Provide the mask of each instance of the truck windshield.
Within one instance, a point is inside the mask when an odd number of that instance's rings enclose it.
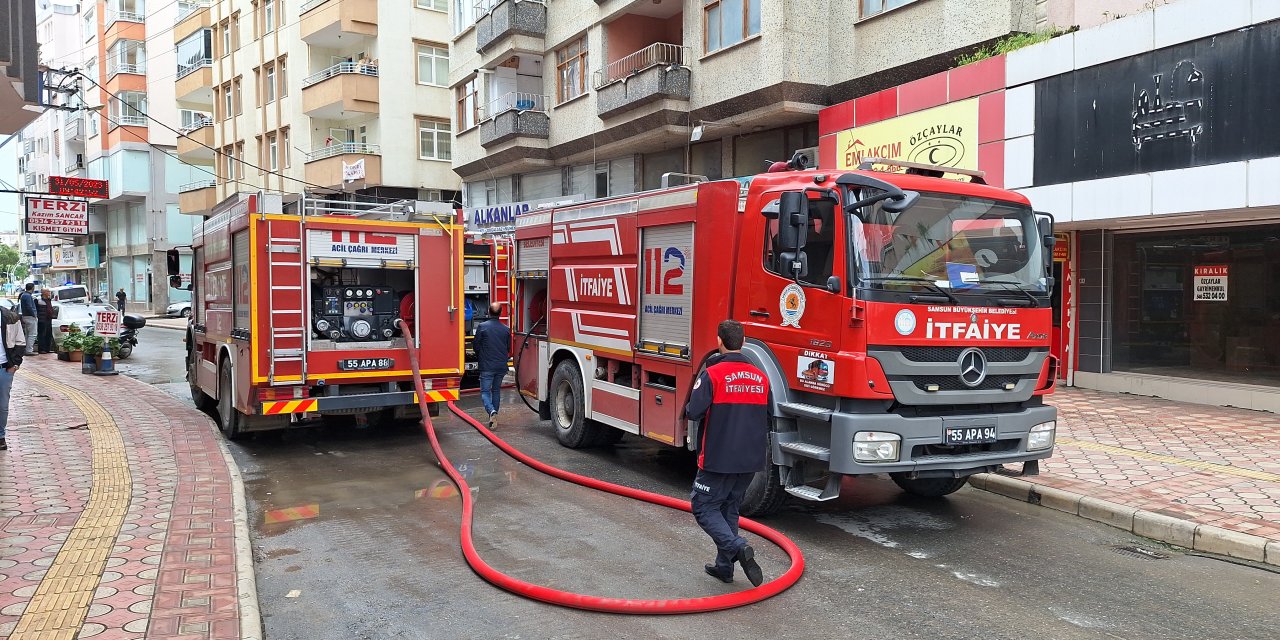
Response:
[[[1015,289],[1040,294],[1047,292],[1042,245],[1034,212],[1024,205],[987,199],[936,193],[922,193],[915,205],[900,213],[886,212],[877,204],[851,217],[851,239],[860,288],[909,290],[938,288],[957,293],[975,292],[1008,294]]]

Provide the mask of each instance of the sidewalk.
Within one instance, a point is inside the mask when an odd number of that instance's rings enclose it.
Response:
[[[7,450],[0,455],[0,638],[141,638],[230,639],[261,638],[242,494],[238,477],[209,418],[155,388],[125,376],[103,377],[81,375],[78,363],[62,363],[49,356],[27,359],[12,390]]]
[[[1081,515],[1183,547],[1280,565],[1280,414],[1181,403],[1155,398],[1061,387],[1050,399],[1059,409],[1056,450],[1049,460],[1041,462],[1040,475],[1016,478],[992,475],[976,476],[972,482],[975,486]]]

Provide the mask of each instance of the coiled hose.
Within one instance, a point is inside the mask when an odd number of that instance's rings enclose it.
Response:
[[[804,560],[800,549],[785,535],[767,526],[746,518],[740,520],[741,527],[774,543],[789,556],[791,564],[783,574],[755,588],[721,595],[666,600],[613,598],[567,592],[527,582],[505,574],[486,563],[475,548],[472,532],[473,502],[469,485],[448,459],[439,442],[427,408],[425,389],[420,374],[417,350],[409,348],[409,358],[413,373],[414,384],[423,419],[423,427],[441,467],[458,488],[462,500],[461,545],[464,557],[470,567],[485,580],[498,587],[524,597],[560,606],[602,612],[632,614],[685,614],[729,609],[765,600],[793,586],[804,573]],[[692,511],[689,502],[572,473],[541,462],[515,449],[450,401],[449,409],[509,456],[542,473],[586,487],[686,512]],[[407,343],[413,345],[413,335],[402,325]]]

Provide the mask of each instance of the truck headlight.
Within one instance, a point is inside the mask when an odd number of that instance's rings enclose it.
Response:
[[[898,462],[900,455],[901,436],[892,433],[864,431],[856,433],[854,437],[854,456],[856,461],[877,463],[884,462]]]
[[[1027,451],[1033,451],[1046,449],[1051,447],[1055,444],[1056,421],[1050,421],[1035,425],[1029,431],[1027,443]]]

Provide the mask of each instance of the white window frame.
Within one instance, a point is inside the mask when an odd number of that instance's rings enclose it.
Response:
[[[859,0],[858,2],[860,19],[878,15],[907,5],[916,1],[914,0]],[[878,5],[878,8],[872,9],[871,5]]]
[[[274,0],[263,0],[262,9],[263,7],[263,33],[269,33],[275,30],[275,4]]]
[[[276,97],[276,84],[277,80],[276,73],[276,68],[274,64],[269,63],[265,69],[263,86],[264,98],[264,103],[271,103],[275,101]]]
[[[441,45],[425,42],[416,42],[416,66],[415,71],[417,83],[421,85],[436,86],[447,86],[448,79],[449,51],[447,45]],[[422,76],[422,65],[425,58],[429,60],[432,78],[425,81]],[[438,60],[443,60],[445,67],[445,77],[441,78],[437,72],[437,64]]]
[[[415,0],[415,8],[448,13],[449,4],[448,0]]]
[[[422,160],[437,160],[448,161],[452,160],[452,137],[451,124],[446,121],[419,117],[417,121],[418,135],[418,157]],[[426,153],[423,143],[423,135],[430,133],[432,140],[431,154]],[[441,155],[442,139],[445,153]]]
[[[274,133],[267,134],[268,160],[268,168],[272,171],[276,171],[280,169],[279,162],[279,141],[278,134]]]

